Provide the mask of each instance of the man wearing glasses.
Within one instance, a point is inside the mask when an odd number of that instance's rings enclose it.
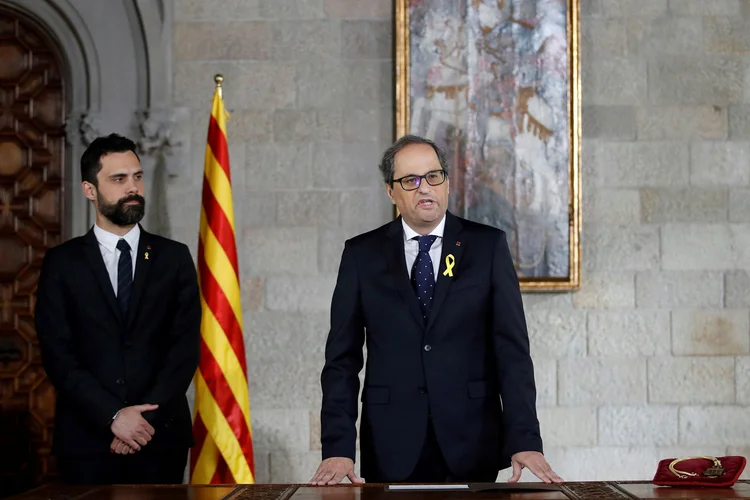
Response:
[[[321,415],[322,461],[310,484],[337,484],[346,477],[352,482],[364,481],[354,473],[360,371],[364,363],[363,346],[366,340],[367,354],[360,432],[361,474],[369,482],[441,483],[446,482],[494,482],[499,470],[513,466],[512,482],[518,481],[524,466],[544,482],[562,482],[542,454],[542,442],[535,408],[536,392],[520,289],[504,233],[498,229],[456,217],[447,211],[449,190],[448,167],[444,154],[433,142],[416,136],[403,136],[385,152],[380,166],[388,195],[401,214],[395,221],[346,241],[331,307],[331,322],[321,379],[323,397]]]

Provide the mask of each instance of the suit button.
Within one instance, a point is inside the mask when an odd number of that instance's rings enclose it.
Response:
[[[119,385],[124,385],[125,383],[124,379],[120,378],[118,378],[116,382],[118,386]]]
[[[428,393],[427,392],[426,388],[423,386],[419,386],[418,389],[419,393],[424,394]]]
[[[424,346],[424,350],[428,352],[431,351],[432,348],[430,344]]]

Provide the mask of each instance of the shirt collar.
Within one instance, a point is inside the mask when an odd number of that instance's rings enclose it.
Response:
[[[405,241],[409,241],[413,238],[421,235],[413,230],[406,222],[402,216],[402,224],[404,232]],[[445,214],[440,222],[429,234],[437,236],[438,238],[442,238],[443,236],[446,218]]]
[[[123,237],[130,246],[131,250],[136,250],[140,234],[140,229],[138,223],[127,233],[121,237],[115,234],[105,230],[95,224],[94,227],[94,232],[99,244],[103,246],[109,251],[114,252],[118,241]]]

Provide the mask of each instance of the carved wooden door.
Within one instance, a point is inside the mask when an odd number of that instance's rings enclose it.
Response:
[[[46,249],[58,244],[62,239],[64,214],[63,180],[65,147],[64,118],[66,113],[61,64],[56,48],[39,25],[16,12],[0,6],[0,451],[0,492],[7,493],[26,489],[55,471],[49,460],[54,413],[54,391],[43,370],[33,320],[34,297],[40,265]]]

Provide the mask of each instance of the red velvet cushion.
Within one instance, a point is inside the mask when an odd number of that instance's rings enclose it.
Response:
[[[722,487],[732,486],[738,480],[746,465],[746,457],[738,456],[727,456],[723,457],[716,457],[720,462],[724,472],[719,477],[709,477],[704,475],[704,471],[714,466],[714,462],[710,459],[704,458],[684,458],[672,467],[682,476],[681,472],[692,472],[698,475],[682,478],[677,476],[669,467],[675,458],[666,459],[659,462],[656,473],[652,481],[654,485],[673,486],[699,486]]]

